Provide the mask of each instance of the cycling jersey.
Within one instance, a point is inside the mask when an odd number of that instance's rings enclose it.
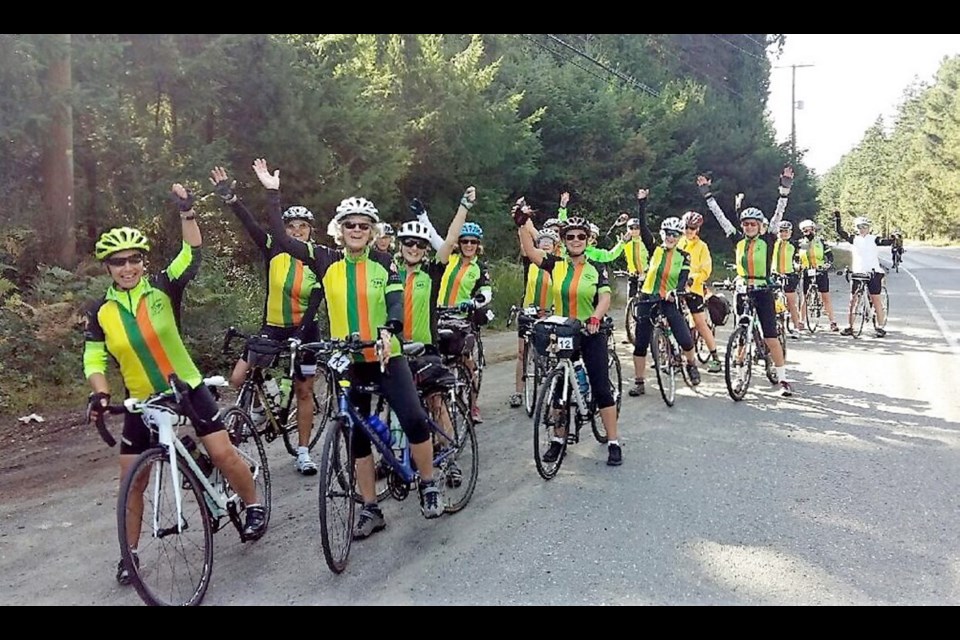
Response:
[[[552,282],[554,311],[556,315],[574,318],[585,322],[593,313],[599,301],[600,294],[611,292],[606,268],[602,264],[586,260],[576,265],[571,260],[545,254],[539,268],[550,274]]]
[[[397,335],[403,334],[403,285],[389,254],[368,247],[358,256],[324,246],[304,243],[283,233],[280,212],[279,193],[275,190],[267,190],[272,232],[283,249],[309,266],[322,286],[328,311],[331,339],[343,339],[357,333],[363,341],[378,339],[380,327],[388,327],[394,335],[391,341],[391,355],[400,355],[401,351]],[[354,356],[356,360],[373,362],[377,359],[375,350],[370,348]]]
[[[630,274],[643,274],[647,269],[649,254],[645,246],[640,238],[636,237],[628,241],[624,248],[624,252],[626,259],[627,269]]]
[[[436,344],[437,329],[437,302],[442,278],[445,271],[446,265],[431,259],[410,267],[401,259],[398,263],[398,275],[404,286],[403,307],[403,336],[406,341],[422,342],[427,345]]]
[[[698,235],[690,239],[683,235],[678,242],[677,248],[689,254],[690,260],[689,277],[693,279],[693,284],[687,289],[701,297],[705,296],[704,286],[712,274],[712,258],[707,244]]]
[[[487,300],[492,299],[492,290],[489,273],[485,267],[479,263],[477,258],[466,260],[460,253],[454,253],[450,257],[441,281],[438,302],[438,306],[455,306],[462,302],[471,300],[484,293]]]
[[[771,268],[773,273],[784,275],[788,275],[799,271],[799,248],[795,240],[778,238],[773,247],[774,256]]]
[[[640,223],[640,237],[650,256],[647,272],[640,289],[641,293],[647,296],[654,296],[665,297],[668,292],[674,290],[685,290],[690,271],[690,255],[685,251],[679,249],[679,239],[677,246],[672,249],[667,249],[661,245],[656,244],[653,236],[646,223],[646,198],[638,199],[638,219]]]
[[[852,258],[851,270],[856,273],[882,272],[879,260],[879,246],[888,246],[893,244],[893,238],[882,238],[872,234],[860,235],[853,236],[842,229],[841,222],[838,216],[835,220],[836,230],[839,237],[852,245]]]
[[[621,255],[624,251],[624,244],[622,240],[619,240],[610,250],[605,250],[595,246],[588,246],[585,251],[587,259],[597,262],[604,263],[611,262]]]
[[[728,237],[732,237],[735,248],[735,260],[737,273],[748,285],[765,286],[772,271],[772,264],[775,254],[773,246],[778,239],[777,234],[771,231],[749,238],[732,225],[712,195],[705,199],[708,207]],[[787,196],[781,195],[778,199],[775,212],[769,222],[768,229],[777,229],[787,205]]]
[[[541,309],[546,309],[550,306],[552,297],[552,279],[550,273],[530,262],[527,274],[525,292],[522,304],[524,307],[535,306]]]
[[[823,268],[825,265],[833,262],[832,250],[826,246],[822,239],[815,235],[813,239],[801,238],[798,245],[800,251],[799,255],[802,269],[817,268]]]
[[[201,258],[199,247],[192,247],[184,242],[180,251],[167,268],[155,276],[145,277],[131,290],[121,290],[112,285],[104,297],[88,310],[85,317],[84,374],[87,378],[96,373],[106,374],[108,354],[118,362],[122,379],[130,397],[145,399],[152,395],[169,389],[169,376],[174,373],[193,389],[201,384],[202,376],[185,348],[180,332],[180,310],[183,292],[187,284],[197,273]]]

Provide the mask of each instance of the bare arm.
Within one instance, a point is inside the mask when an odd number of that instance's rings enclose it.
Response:
[[[474,206],[476,199],[476,187],[470,186],[465,191],[462,197],[456,214],[448,229],[448,233],[443,245],[438,249],[436,257],[439,262],[446,264],[456,244],[463,225],[465,223],[468,211]]]

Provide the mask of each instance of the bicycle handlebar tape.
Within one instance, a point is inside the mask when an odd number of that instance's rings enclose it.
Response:
[[[104,414],[100,412],[95,421],[96,427],[102,440],[110,447],[114,447],[116,445],[116,441],[107,428],[105,422]]]

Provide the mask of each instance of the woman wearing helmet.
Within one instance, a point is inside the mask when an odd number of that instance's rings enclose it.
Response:
[[[805,219],[799,225],[802,236],[798,244],[801,273],[800,289],[801,293],[799,316],[802,318],[806,317],[806,293],[814,279],[821,294],[824,308],[828,315],[831,331],[838,331],[838,326],[836,322],[830,292],[829,270],[833,262],[833,256],[831,248],[826,244],[818,233],[818,229],[813,220]],[[798,327],[802,331],[804,327],[802,320]]]
[[[889,246],[893,244],[893,238],[882,238],[871,233],[871,222],[867,217],[859,216],[853,220],[857,233],[854,237],[842,228],[840,211],[833,211],[837,235],[852,246],[852,259],[851,270],[855,273],[869,274],[870,278],[867,284],[868,292],[877,317],[876,337],[884,337],[886,332],[884,327],[886,320],[880,297],[885,272],[879,262],[879,246]],[[851,291],[848,315],[848,326],[839,333],[846,336],[853,335],[853,310],[855,287],[860,285],[859,281],[851,279]]]
[[[630,218],[627,222],[624,251],[629,275],[628,282],[628,298],[632,298],[637,295],[641,283],[645,275],[649,259],[649,253],[641,238],[641,224],[639,218]],[[640,188],[637,193],[638,205],[645,205],[649,190]]]
[[[193,425],[212,461],[224,474],[246,504],[246,520],[243,532],[248,539],[256,539],[263,535],[267,522],[251,473],[232,445],[219,414],[219,408],[184,344],[179,326],[180,308],[184,289],[199,270],[202,239],[193,207],[193,198],[181,184],[173,184],[172,193],[180,211],[183,240],[180,251],[167,268],[154,275],[146,275],[146,254],[151,249],[147,238],[137,229],[126,227],[114,228],[102,234],[95,247],[95,255],[113,281],[105,296],[86,309],[83,362],[84,374],[92,388],[88,406],[88,416],[101,417],[111,397],[107,376],[108,355],[118,363],[126,397],[145,398],[170,389],[169,379],[173,373],[191,388],[189,398],[201,421]],[[151,446],[150,432],[139,414],[126,413],[120,447],[120,478],[122,483],[134,461]],[[115,577],[120,584],[129,584],[131,575],[121,559]],[[137,550],[140,532],[127,530],[127,545]],[[141,502],[138,513],[128,513],[128,522],[140,523],[143,516]],[[136,482],[141,491],[145,489],[149,474]]]
[[[696,183],[709,208],[728,237],[733,237],[738,277],[742,278],[748,287],[753,287],[748,293],[754,300],[765,340],[776,368],[781,396],[792,396],[792,388],[786,377],[784,353],[778,339],[774,295],[768,285],[774,253],[773,246],[777,238],[773,233],[761,234],[760,226],[766,218],[761,210],[755,207],[748,207],[740,211],[741,234],[737,235],[737,230],[730,222],[711,193],[711,180],[704,175],[698,175]],[[786,165],[779,179],[779,196],[775,212],[768,224],[777,230],[786,207],[794,175],[792,167]]]
[[[524,295],[521,305],[524,309],[534,307],[538,309],[542,318],[552,304],[552,282],[550,273],[533,264],[523,251],[522,236],[527,231],[522,227],[517,233],[521,243],[521,254],[526,265]],[[521,315],[518,318],[518,354],[515,370],[515,392],[510,396],[509,404],[514,409],[523,405],[523,366],[524,350],[531,320],[527,320],[527,316]],[[558,255],[560,243],[559,233],[553,228],[545,227],[536,233],[535,244],[538,249],[552,255]]]
[[[391,225],[384,222],[377,223],[378,233],[378,237],[375,243],[376,248],[380,251],[390,254],[392,254],[396,248],[395,241],[395,231]]]
[[[788,310],[794,327],[790,329],[790,337],[799,338],[799,330],[803,329],[802,317],[798,309],[796,289],[800,281],[800,252],[798,243],[792,239],[793,223],[787,220],[783,220],[779,223],[778,232],[778,237],[773,247],[774,255],[771,266],[771,272],[782,277]]]
[[[718,373],[723,369],[717,353],[715,336],[707,324],[705,313],[705,286],[712,272],[712,259],[708,245],[700,237],[700,229],[704,220],[703,215],[691,210],[684,213],[680,220],[684,223],[684,235],[677,244],[678,248],[690,254],[690,275],[691,283],[687,290],[689,294],[685,301],[693,319],[698,333],[704,339],[711,357],[707,363],[707,372]]]
[[[487,322],[487,311],[482,310],[492,301],[492,286],[488,269],[480,259],[483,254],[483,230],[480,225],[474,222],[465,222],[460,230],[456,247],[447,265],[441,281],[438,307],[461,307],[468,314],[477,330]],[[471,411],[474,422],[478,424],[483,422],[477,402],[478,388],[476,381],[477,371],[480,364],[471,354],[463,354],[464,364],[475,379],[471,389]]]
[[[628,393],[634,397],[645,394],[645,372],[646,356],[652,334],[651,314],[656,304],[662,304],[661,309],[666,317],[687,361],[687,372],[692,385],[700,384],[700,376],[696,361],[693,339],[686,321],[673,294],[685,290],[690,274],[690,255],[677,247],[686,226],[679,217],[668,217],[661,222],[660,229],[661,244],[657,245],[646,223],[646,200],[649,190],[641,188],[638,192],[638,215],[641,237],[650,255],[649,268],[639,291],[636,309],[636,329],[633,356],[635,375],[634,385]]]
[[[235,192],[236,181],[231,179],[223,167],[217,166],[211,171],[210,180],[216,192],[238,218],[261,253],[264,261],[266,278],[266,290],[259,336],[282,344],[296,335],[308,342],[319,340],[319,329],[315,315],[322,298],[322,291],[313,273],[304,263],[287,253],[267,230],[263,229]],[[298,473],[308,476],[317,474],[317,466],[310,456],[310,445],[314,416],[312,410],[296,411],[298,430],[298,447],[294,467]],[[295,205],[286,209],[281,216],[284,234],[305,243],[311,242],[315,219],[313,213],[304,206]],[[317,365],[314,354],[306,352],[302,362],[302,374],[295,375],[293,383],[297,407],[313,407],[313,383]],[[231,385],[239,390],[247,376],[249,354],[245,351],[235,365],[230,377]],[[265,419],[262,408],[255,408],[251,416],[256,423]]]
[[[426,518],[440,517],[444,509],[442,497],[433,480],[433,449],[426,414],[420,402],[411,372],[396,337],[403,333],[403,286],[390,256],[371,247],[377,238],[376,223],[380,222],[378,209],[364,197],[346,197],[338,206],[330,229],[343,250],[336,250],[320,245],[311,245],[282,234],[282,221],[280,215],[279,170],[271,174],[264,159],[257,159],[253,166],[258,178],[266,189],[272,229],[286,250],[309,266],[322,286],[330,320],[330,334],[332,339],[344,339],[357,333],[362,340],[379,339],[383,347],[379,362],[375,350],[371,348],[358,355],[350,367],[350,375],[355,384],[351,387],[351,402],[366,415],[370,414],[371,396],[356,390],[366,383],[377,383],[408,438],[412,456],[421,477],[421,511]],[[384,517],[376,506],[376,475],[370,441],[362,430],[353,430],[352,447],[356,459],[357,483],[364,502],[354,529],[354,538],[364,538],[385,527]]]
[[[599,331],[602,319],[610,307],[610,288],[606,267],[590,260],[585,256],[590,224],[582,218],[574,217],[566,219],[561,237],[566,249],[566,256],[560,258],[535,247],[537,231],[530,218],[532,211],[521,198],[513,208],[512,213],[515,223],[523,231],[520,235],[523,251],[535,266],[551,275],[554,311],[559,316],[573,318],[585,324],[587,333],[583,338],[581,350],[591,387],[608,439],[608,466],[622,465],[622,451],[618,441],[617,408],[609,377],[607,345],[608,337]],[[546,462],[556,462],[568,433],[555,432],[550,447],[541,458]]]

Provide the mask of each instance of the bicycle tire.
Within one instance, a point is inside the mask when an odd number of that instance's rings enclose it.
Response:
[[[741,401],[746,395],[752,375],[753,347],[748,335],[748,327],[739,324],[730,335],[725,354],[724,372],[726,387],[731,398],[735,401]]]
[[[213,525],[202,485],[185,461],[177,457],[177,469],[180,475],[181,495],[181,511],[178,519],[169,455],[165,447],[154,447],[144,452],[135,460],[122,481],[117,506],[118,531],[122,560],[130,573],[131,583],[143,601],[150,606],[196,606],[202,601],[209,585],[213,564]],[[127,540],[127,511],[134,491],[142,492],[143,508],[139,525],[140,532],[137,548],[138,561],[134,561],[133,552]],[[193,567],[183,570],[181,563],[188,563]],[[191,560],[196,560],[200,566],[196,568]],[[155,533],[154,522],[158,525]]]
[[[479,328],[474,332],[475,340],[474,347],[471,356],[475,366],[475,375],[473,379],[473,383],[474,393],[478,395],[481,389],[483,376],[483,371],[485,367],[485,356]]]
[[[353,537],[354,519],[356,506],[355,467],[351,441],[352,431],[343,418],[339,418],[329,424],[324,434],[319,473],[319,516],[321,544],[325,561],[329,569],[336,574],[342,573],[346,567]]]
[[[805,295],[805,316],[807,331],[812,334],[815,333],[819,326],[822,314],[822,301],[819,290],[809,288]]]
[[[868,311],[865,304],[869,304],[869,297],[864,292],[865,285],[860,284],[856,293],[853,311],[853,336],[860,337],[862,333]]]
[[[222,416],[225,427],[232,443],[238,450],[239,455],[247,463],[254,478],[255,487],[265,512],[265,526],[269,525],[272,501],[272,484],[268,460],[262,438],[256,430],[252,420],[244,410],[236,406],[226,408]],[[229,498],[234,492],[224,478],[225,489]]]
[[[754,332],[755,346],[755,352],[759,354],[763,361],[765,374],[769,382],[774,385],[780,381],[770,352],[762,333],[759,330]]]
[[[567,407],[561,408],[557,417],[558,424],[552,427],[547,424],[547,417],[551,413],[553,396],[558,393],[560,384],[570,384],[566,377],[566,369],[558,366],[547,373],[538,391],[537,405],[535,410],[533,424],[533,447],[534,459],[538,473],[544,480],[549,480],[555,477],[561,466],[566,454],[567,446],[567,439],[572,421],[570,415],[572,408],[568,401]],[[549,447],[555,432],[558,428],[562,429],[564,423],[566,427],[566,433],[563,437],[560,452],[555,462],[546,462],[541,458]]]
[[[656,372],[659,387],[663,401],[669,407],[674,406],[676,390],[676,373],[669,340],[661,327],[655,326],[652,332],[650,343],[651,358]]]
[[[784,358],[786,358],[787,348],[787,330],[786,321],[781,314],[777,320],[777,325],[778,340],[780,344]]]
[[[624,324],[627,340],[631,345],[635,345],[636,333],[636,315],[635,317],[636,302],[636,298],[631,298],[628,302],[625,309],[625,317]]]
[[[522,359],[522,370],[521,377],[523,388],[524,409],[528,417],[532,417],[535,407],[537,383],[537,371],[536,352],[529,340],[525,340]]]
[[[699,331],[696,331],[695,340],[695,349],[697,360],[702,364],[707,364],[711,357],[710,351],[707,345],[705,338],[701,335]],[[715,340],[716,332],[716,328],[708,318],[707,324]]]
[[[612,372],[615,376],[616,381],[612,375],[610,380],[617,410],[617,416],[619,419],[622,403],[623,394],[622,389],[623,385],[622,374],[622,366],[618,355],[615,350],[611,349],[608,352],[608,371]]]
[[[450,514],[459,512],[466,506],[474,493],[479,471],[479,459],[475,426],[469,408],[453,394],[443,393],[442,404],[450,416],[453,428],[453,438],[456,450],[452,461],[448,458],[444,460],[435,476],[443,491],[445,508],[444,512]],[[455,464],[462,474],[460,484],[456,484],[454,477],[450,474],[451,462]],[[434,437],[435,450],[438,443],[442,445],[447,442],[444,438]]]
[[[336,382],[332,372],[325,364],[318,364],[316,374],[313,378],[312,399],[312,424],[307,446],[311,452],[318,442],[327,423],[333,413],[336,397]],[[299,428],[298,424],[299,402],[295,395],[295,388],[291,387],[290,393],[294,395],[288,420],[283,430],[283,438],[286,449],[294,457],[298,456],[299,442]]]

